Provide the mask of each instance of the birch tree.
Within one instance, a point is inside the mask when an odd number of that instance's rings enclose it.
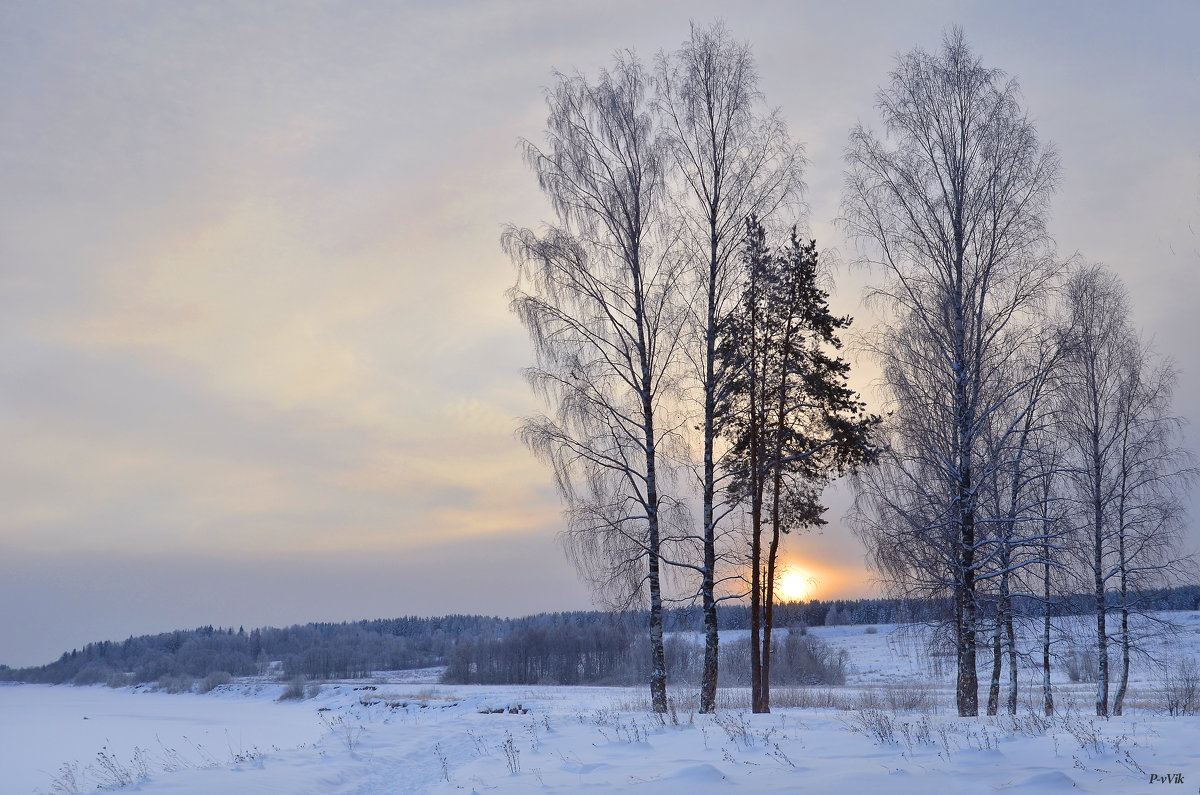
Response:
[[[1197,474],[1190,451],[1181,446],[1182,419],[1170,413],[1177,373],[1171,363],[1159,360],[1148,346],[1141,345],[1129,367],[1118,423],[1118,478],[1114,521],[1117,539],[1118,592],[1120,669],[1112,713],[1121,716],[1127,691],[1132,654],[1142,650],[1145,631],[1131,626],[1130,617],[1137,614],[1155,631],[1174,630],[1148,611],[1144,594],[1150,589],[1172,585],[1178,576],[1195,574],[1192,558],[1182,553],[1185,510],[1183,495]]]
[[[638,594],[648,595],[651,660],[650,694],[654,711],[667,711],[663,626],[662,552],[672,502],[667,492],[671,446],[681,430],[669,412],[675,398],[682,325],[678,296],[681,274],[664,208],[665,145],[650,104],[651,80],[636,59],[626,52],[592,82],[580,74],[560,75],[547,96],[548,114],[543,145],[521,141],[524,155],[558,220],[541,232],[509,227],[502,243],[518,267],[518,282],[511,292],[512,306],[535,344],[536,364],[527,371],[528,381],[549,406],[549,413],[525,419],[519,433],[532,452],[550,464],[567,512],[566,546],[581,572],[599,589],[629,605]]]
[[[957,656],[956,703],[960,715],[978,715],[977,641],[977,586],[984,541],[976,516],[982,476],[995,468],[981,437],[993,411],[1015,398],[1017,386],[1004,383],[1005,363],[1019,347],[1044,290],[1058,272],[1044,222],[1059,168],[1053,148],[1043,145],[1021,106],[1018,86],[997,70],[984,67],[956,28],[947,34],[939,54],[915,50],[899,58],[890,83],[876,97],[885,132],[882,139],[861,125],[851,132],[842,219],[848,232],[865,245],[863,260],[886,276],[871,292],[887,313],[873,347],[885,369],[883,384],[898,418],[890,429],[892,453],[884,459],[895,471],[857,481],[861,489],[901,488],[891,495],[861,493],[860,508],[903,516],[902,532],[924,536],[931,557],[917,567],[934,576],[929,585],[947,586],[953,601]],[[881,517],[861,515],[863,533],[873,543],[883,543]],[[882,550],[878,562],[890,566],[900,562],[892,550]]]
[[[715,708],[719,647],[717,619],[720,522],[732,509],[722,492],[727,478],[718,444],[719,411],[728,382],[728,373],[718,367],[717,352],[721,330],[742,288],[739,252],[744,221],[750,214],[763,219],[793,208],[801,187],[801,149],[792,143],[779,112],[765,111],[753,57],[747,44],[734,41],[721,23],[704,28],[692,27],[689,39],[671,55],[660,54],[656,71],[657,105],[668,141],[675,186],[675,207],[685,224],[680,244],[688,261],[687,278],[691,295],[687,355],[697,386],[701,458],[698,477],[701,500],[700,561],[687,565],[698,572],[705,625],[705,654],[700,696],[700,713],[711,713]]]
[[[1097,715],[1121,714],[1126,693],[1131,655],[1141,647],[1129,616],[1141,612],[1139,590],[1169,585],[1174,575],[1186,570],[1191,563],[1181,550],[1182,490],[1195,474],[1189,453],[1179,445],[1181,420],[1169,413],[1176,376],[1169,363],[1158,362],[1130,324],[1127,293],[1119,278],[1099,265],[1079,269],[1067,283],[1071,323],[1064,372],[1064,440],[1071,454],[1071,480],[1082,562],[1092,590],[1098,675],[1095,707]],[[1115,640],[1121,657],[1117,691],[1110,704],[1110,643]],[[1109,629],[1110,593],[1114,592],[1119,622],[1115,632]]]
[[[1106,590],[1115,573],[1112,522],[1117,477],[1120,410],[1123,397],[1125,369],[1134,354],[1134,339],[1129,325],[1125,291],[1116,278],[1099,267],[1081,268],[1068,280],[1066,294],[1070,317],[1070,336],[1064,370],[1063,434],[1072,456],[1071,481],[1080,538],[1081,561],[1088,574],[1094,608],[1098,678],[1095,702],[1096,715],[1108,716],[1109,666]]]
[[[1047,716],[1054,715],[1055,708],[1051,676],[1053,634],[1052,611],[1052,595],[1063,591],[1062,583],[1068,579],[1068,568],[1065,564],[1060,544],[1055,542],[1067,537],[1069,525],[1062,495],[1062,464],[1061,439],[1052,426],[1050,431],[1040,435],[1033,467],[1038,476],[1034,486],[1038,495],[1036,517],[1042,540],[1040,554],[1037,564],[1038,583],[1040,587],[1042,616],[1040,641],[1041,653],[1041,682],[1043,713]]]
[[[1000,383],[1017,386],[1009,400],[997,404],[984,438],[996,447],[985,454],[985,459],[994,463],[994,471],[986,472],[984,479],[993,498],[984,522],[990,526],[990,546],[981,562],[980,580],[995,580],[997,596],[997,633],[1003,635],[1003,649],[1008,665],[1006,712],[1016,714],[1018,681],[1017,672],[1018,656],[1014,594],[1032,592],[1036,575],[1031,570],[1037,562],[1058,567],[1065,551],[1060,527],[1044,520],[1053,510],[1054,492],[1047,489],[1057,474],[1052,448],[1056,418],[1057,372],[1063,353],[1056,316],[1049,312],[1036,318],[1037,333],[1025,338],[1009,362],[1010,370]],[[1001,643],[994,645],[993,675],[988,702],[988,714],[997,713]]]

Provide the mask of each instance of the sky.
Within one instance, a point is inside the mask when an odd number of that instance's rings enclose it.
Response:
[[[538,409],[520,374],[532,351],[503,294],[516,277],[497,240],[505,223],[535,227],[552,216],[516,149],[517,138],[539,139],[554,69],[595,74],[617,49],[633,48],[645,61],[682,43],[690,24],[721,20],[754,50],[767,103],[780,109],[808,156],[805,224],[825,252],[849,262],[855,253],[836,225],[847,133],[856,122],[875,123],[873,96],[902,51],[938,48],[944,29],[959,24],[982,61],[1019,79],[1028,112],[1062,157],[1063,175],[1050,226],[1061,252],[1105,263],[1126,279],[1135,322],[1180,369],[1175,412],[1199,423],[1200,169],[1200,7],[1193,2],[829,3],[599,2],[595,3],[13,2],[0,3],[0,538],[0,663],[40,664],[86,642],[202,625],[252,626],[460,612],[511,615],[591,607],[590,596],[555,542],[562,524],[549,473],[513,437],[519,418]],[[825,532],[791,539],[785,555],[816,582],[819,599],[872,594],[861,547],[840,521],[849,498],[834,488]],[[871,274],[846,266],[838,271],[834,308],[872,322],[859,298]],[[1195,424],[1185,439],[1200,448]]]

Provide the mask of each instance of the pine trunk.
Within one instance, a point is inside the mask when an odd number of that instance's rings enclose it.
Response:
[[[761,680],[759,687],[760,698],[753,711],[757,713],[770,713],[770,658],[773,621],[774,584],[781,531],[783,488],[783,440],[787,422],[788,378],[790,370],[788,363],[791,353],[794,329],[789,317],[780,346],[784,359],[779,369],[779,379],[776,387],[774,443],[770,463],[772,470],[772,509],[771,514],[772,534],[768,549],[764,605],[764,617]]]
[[[776,559],[779,541],[779,526],[774,523],[772,538],[768,552],[764,602],[763,641],[761,660],[761,679],[759,689],[760,698],[757,708],[752,711],[759,713],[770,713],[770,678],[771,648],[773,629],[773,590],[775,575]]]
[[[762,506],[761,488],[752,496],[751,515],[751,546],[750,625],[751,704],[753,712],[758,712],[761,701],[762,662],[761,656],[761,559]],[[757,466],[757,462],[753,462],[751,466]]]

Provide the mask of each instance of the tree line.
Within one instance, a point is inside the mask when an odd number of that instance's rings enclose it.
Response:
[[[949,604],[959,714],[979,714],[981,647],[992,649],[988,712],[997,711],[1002,673],[1008,668],[1007,707],[1016,710],[1017,620],[1042,615],[1043,705],[1051,713],[1051,615],[1055,602],[1086,588],[1096,622],[1097,714],[1120,713],[1137,640],[1129,616],[1148,607],[1140,595],[1191,574],[1183,549],[1184,492],[1196,473],[1171,407],[1176,372],[1134,328],[1124,287],[1104,266],[1058,255],[1046,223],[1060,173],[1057,151],[1040,140],[1015,81],[981,63],[958,28],[947,32],[939,52],[905,52],[875,98],[883,130],[858,125],[849,134],[840,224],[876,278],[868,290],[880,320],[860,341],[880,367],[881,413],[872,415],[848,384],[840,337],[852,322],[828,309],[829,269],[796,225],[805,159],[779,113],[764,103],[751,50],[718,24],[698,29],[674,52],[660,52],[649,67],[625,50],[595,76],[555,73],[542,142],[521,141],[522,152],[555,214],[539,231],[510,226],[501,241],[518,269],[510,303],[534,342],[535,362],[525,373],[547,410],[522,422],[519,436],[551,469],[565,507],[567,549],[578,569],[612,606],[648,606],[647,645],[652,708],[666,710],[665,607],[675,600],[697,600],[706,624],[700,710],[713,711],[720,664],[717,605],[731,599],[748,603],[752,709],[768,712],[781,535],[823,524],[822,487],[848,473],[856,494],[852,523],[893,595]],[[1116,694],[1110,700],[1110,650],[1116,652]],[[1029,598],[1040,599],[1040,612],[1016,608]]]
[[[279,628],[201,628],[90,643],[67,652],[47,665],[14,668],[0,664],[0,681],[58,684],[142,684],[182,677],[197,679],[222,672],[234,676],[270,675],[287,678],[302,676],[312,679],[364,678],[376,672],[448,666],[450,680],[512,683],[547,680],[557,684],[630,684],[646,672],[643,664],[645,612],[578,611],[535,615],[516,619],[460,615],[431,618],[409,617],[341,623],[315,623]],[[858,600],[837,603],[843,612],[882,621],[889,616],[913,615],[911,606],[889,600]],[[779,606],[786,626],[821,625],[831,604],[817,600]],[[703,620],[696,608],[681,607],[664,610],[664,629],[671,633],[698,632]],[[732,604],[720,609],[721,626],[732,630],[750,627],[746,606]],[[537,675],[507,673],[500,649],[535,661]],[[498,672],[481,677],[462,674],[464,664]],[[540,657],[562,658],[554,671]]]
[[[650,671],[645,611],[582,611],[533,615],[517,619],[458,615],[433,618],[408,617],[341,623],[316,623],[279,628],[199,628],[92,643],[65,653],[48,665],[19,668],[0,665],[0,681],[113,686],[198,680],[214,675],[312,679],[369,678],[377,672],[444,666],[444,680],[451,683],[631,685],[646,680]],[[920,623],[934,626],[952,614],[950,600],[872,599],[785,602],[775,605],[775,622],[788,630],[782,649],[773,646],[772,682],[778,684],[839,684],[846,666],[805,631],[807,627]],[[668,674],[676,681],[698,685],[703,675],[703,658],[694,641],[706,628],[702,608],[687,605],[664,610],[664,657]],[[1093,607],[1089,593],[1058,594],[1047,604],[1036,594],[1014,594],[1014,614],[1027,619],[1087,615]],[[1139,592],[1134,597],[1150,611],[1200,610],[1200,585]],[[721,685],[749,686],[749,641],[726,645]],[[718,609],[721,630],[749,630],[752,619],[749,605],[727,602]],[[1110,594],[1110,608],[1119,605],[1118,594]]]

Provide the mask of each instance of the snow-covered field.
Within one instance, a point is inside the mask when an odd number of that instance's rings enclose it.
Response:
[[[1103,720],[1089,715],[1095,685],[1070,684],[1061,670],[1055,676],[1059,715],[1041,718],[1030,669],[1021,671],[1021,709],[1016,717],[961,719],[952,711],[951,662],[932,659],[918,639],[894,627],[846,626],[811,630],[849,653],[852,667],[845,688],[778,689],[772,715],[751,715],[744,691],[722,690],[723,709],[713,717],[692,714],[693,688],[675,691],[676,709],[661,719],[649,712],[646,689],[437,685],[429,671],[382,674],[370,681],[323,684],[318,696],[299,702],[277,702],[284,685],[261,681],[241,681],[204,695],[171,695],[144,690],[17,685],[0,687],[0,793],[95,791],[98,786],[152,793],[410,793],[575,791],[676,793],[781,792],[995,793],[1200,791],[1200,719],[1158,713],[1158,673],[1147,665],[1138,667],[1126,717]],[[1172,639],[1151,642],[1167,662],[1200,654],[1200,614],[1171,614],[1185,629]]]

